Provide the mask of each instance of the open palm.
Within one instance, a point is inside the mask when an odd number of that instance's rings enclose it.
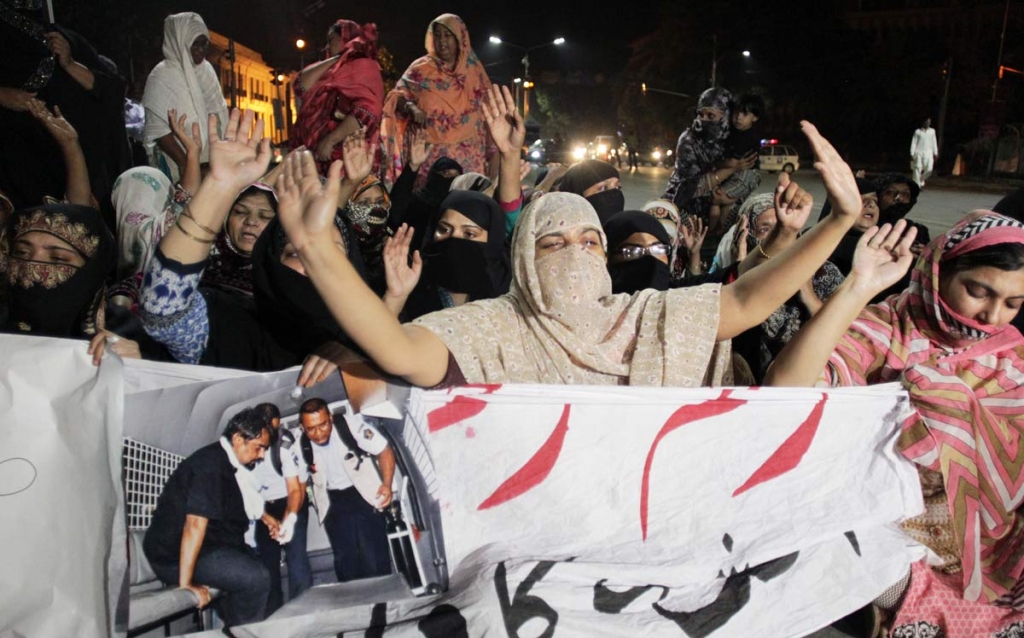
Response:
[[[244,115],[237,109],[233,109],[225,129],[225,137],[221,139],[217,131],[217,120],[215,115],[210,115],[208,126],[210,151],[210,178],[230,186],[239,192],[262,177],[266,172],[271,159],[270,140],[263,137],[264,121],[259,119],[253,127],[255,116],[252,110],[246,110]]]
[[[918,230],[912,226],[908,231],[906,220],[899,220],[894,227],[887,224],[880,227],[872,227],[866,231],[858,242],[853,258],[851,273],[856,279],[872,289],[872,293],[877,293],[900,281],[912,264],[914,257],[910,249]]]
[[[524,144],[526,131],[524,122],[516,107],[515,102],[508,88],[492,85],[487,95],[487,99],[481,102],[481,108],[495,144],[501,153],[518,153]]]
[[[806,121],[801,121],[801,127],[814,152],[815,158],[814,165],[821,175],[833,206],[833,213],[838,212],[852,222],[860,214],[862,206],[860,193],[853,172],[837,151],[818,131],[814,125]]]
[[[335,218],[342,165],[338,160],[332,163],[325,183],[321,183],[312,154],[307,149],[289,154],[285,161],[286,165],[277,180],[276,187],[279,202],[278,214],[289,240],[296,249],[300,250],[318,241],[333,244],[332,236],[329,230]]]
[[[387,290],[387,295],[396,299],[404,299],[408,297],[416,286],[421,276],[423,263],[419,251],[414,251],[411,267],[409,263],[409,251],[414,233],[412,228],[404,223],[393,237],[387,239],[383,251],[383,258]]]

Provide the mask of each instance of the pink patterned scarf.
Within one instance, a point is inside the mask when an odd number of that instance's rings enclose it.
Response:
[[[1007,604],[1024,570],[1024,521],[1016,514],[1024,499],[1024,338],[1011,324],[995,329],[957,315],[939,296],[940,263],[993,244],[1012,243],[1024,244],[1024,224],[988,211],[975,211],[930,245],[918,259],[907,291],[865,309],[841,340],[829,362],[824,378],[834,385],[863,385],[900,380],[908,391],[916,413],[903,423],[899,446],[907,458],[942,475],[963,569],[963,598],[969,601]]]

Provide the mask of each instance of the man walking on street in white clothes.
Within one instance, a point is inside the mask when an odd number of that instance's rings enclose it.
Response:
[[[926,180],[932,173],[939,151],[936,138],[935,130],[931,128],[931,118],[926,118],[921,127],[915,131],[912,140],[910,151],[913,180],[923,188]]]

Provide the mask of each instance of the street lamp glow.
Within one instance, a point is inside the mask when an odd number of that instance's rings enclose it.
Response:
[[[751,52],[748,50],[743,50],[742,53],[743,57],[747,57],[748,59],[751,55]]]
[[[554,45],[560,45],[564,43],[566,38],[562,37],[557,37],[553,42]]]
[[[306,44],[305,40],[300,38],[296,40],[295,44],[297,48],[301,50],[305,48]]]
[[[494,36],[490,36],[489,38],[489,42],[495,44],[501,44],[502,42],[501,38]]]
[[[278,82],[282,82],[285,80],[285,76],[282,74],[278,74],[276,77],[276,78]]]
[[[518,78],[514,78],[513,81],[515,84],[519,84],[522,82],[522,78],[516,77]]]

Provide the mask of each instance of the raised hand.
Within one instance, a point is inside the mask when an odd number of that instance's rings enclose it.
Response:
[[[525,160],[520,160],[520,182],[524,181],[531,171],[532,169],[531,165]]]
[[[409,264],[409,253],[414,233],[412,228],[406,224],[402,224],[393,237],[389,237],[386,241],[382,252],[387,288],[385,297],[403,304],[418,283],[422,272],[423,262],[418,250],[412,253],[412,265]]]
[[[799,233],[805,225],[813,206],[813,196],[802,189],[791,179],[788,173],[780,172],[775,192],[775,209],[779,227],[787,230],[794,234]]]
[[[815,157],[814,165],[821,175],[833,206],[833,214],[837,213],[851,225],[860,214],[862,206],[860,194],[852,171],[836,150],[818,131],[814,125],[806,121],[801,121],[801,127],[813,150]]]
[[[19,89],[4,87],[0,87],[0,108],[2,108],[17,112],[25,112],[30,110],[31,101],[35,98],[36,93],[23,91]]]
[[[246,110],[244,114],[237,109],[233,109],[225,128],[225,136],[222,140],[217,132],[217,116],[210,114],[208,125],[210,152],[210,171],[207,179],[212,180],[232,189],[237,193],[262,177],[266,171],[271,159],[270,140],[263,137],[264,121],[259,119],[253,127],[255,116],[252,110]]]
[[[503,154],[514,154],[518,156],[525,140],[526,131],[524,122],[516,107],[514,98],[508,88],[492,85],[485,100],[481,101],[481,107],[484,117],[498,150]]]
[[[917,228],[912,226],[908,230],[906,220],[899,220],[894,227],[888,224],[873,227],[864,232],[857,245],[853,258],[851,273],[849,278],[858,289],[872,296],[898,282],[912,265],[914,258],[911,247],[917,234]]]
[[[774,202],[777,219],[784,228],[799,231],[807,220],[813,206],[813,196],[790,179],[789,175],[784,172],[780,172],[778,183],[775,190]]]
[[[683,239],[683,243],[689,254],[699,253],[709,229],[698,216],[692,216],[694,227],[692,232],[687,224],[680,224],[680,230]]]
[[[28,104],[28,110],[47,130],[51,135],[61,146],[77,143],[79,136],[77,130],[62,116],[59,106],[55,105],[52,114],[41,100],[31,99]]]
[[[745,260],[747,256],[747,237],[749,233],[749,220],[747,215],[742,215],[739,220],[733,239],[733,252],[736,258],[736,261],[741,262]]]
[[[411,138],[410,145],[410,151],[408,165],[414,171],[418,171],[429,155],[430,144],[428,142],[428,134],[426,129],[420,128],[415,131]]]
[[[372,170],[375,147],[366,141],[364,127],[346,138],[343,143],[343,158],[345,174],[345,179],[356,184],[360,183],[370,174]]]
[[[175,137],[185,150],[187,155],[191,155],[198,156],[202,150],[202,139],[200,126],[198,122],[192,122],[191,127],[187,127],[187,117],[184,113],[179,117],[176,110],[172,109],[168,111],[168,120],[171,130]]]
[[[332,163],[325,183],[321,183],[312,154],[307,149],[289,154],[284,161],[285,166],[274,185],[278,195],[278,216],[292,245],[299,251],[317,242],[323,243],[327,246],[335,246],[329,229],[334,223],[340,187],[342,164],[339,160]]]

